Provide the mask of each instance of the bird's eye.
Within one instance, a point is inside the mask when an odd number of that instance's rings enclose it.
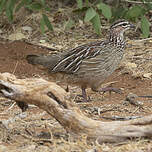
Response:
[[[128,24],[127,23],[123,23],[122,26],[127,26]]]

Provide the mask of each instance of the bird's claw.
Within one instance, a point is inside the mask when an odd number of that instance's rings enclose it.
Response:
[[[111,93],[112,92],[116,92],[114,93],[122,94],[122,90],[118,88],[108,87],[104,88],[102,88],[98,91],[100,92],[103,92],[103,94],[108,91],[109,91],[110,95]]]

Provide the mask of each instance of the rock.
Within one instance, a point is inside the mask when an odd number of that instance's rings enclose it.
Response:
[[[24,39],[26,39],[26,37],[23,33],[19,32],[15,33],[14,33],[8,36],[8,39],[12,41]]]
[[[146,78],[151,79],[152,73],[147,73],[143,74],[143,77]]]
[[[24,26],[23,25],[22,30],[30,32],[32,32],[33,29],[29,26]]]
[[[126,65],[126,67],[130,69],[137,68],[137,65],[135,63],[127,62]]]
[[[138,101],[138,96],[136,94],[130,93],[126,96],[125,103],[127,100],[130,104],[140,107],[142,107],[143,103],[140,101]]]
[[[6,146],[2,145],[0,145],[0,152],[4,152],[8,151],[8,148]]]
[[[87,152],[99,152],[94,148],[92,149],[85,151]]]

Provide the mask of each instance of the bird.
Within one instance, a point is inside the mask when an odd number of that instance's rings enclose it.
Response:
[[[80,87],[82,91],[82,96],[85,102],[89,100],[86,91],[87,88],[91,88],[93,91],[98,92],[112,91],[116,92],[119,91],[115,88],[110,87],[104,88],[100,87],[104,80],[106,79],[115,71],[123,57],[125,48],[126,46],[126,42],[124,38],[124,32],[131,29],[135,29],[135,25],[126,20],[122,19],[116,21],[110,26],[109,30],[109,34],[106,40],[100,40],[82,45],[64,52],[50,55],[36,55],[34,54],[26,56],[26,61],[30,64],[39,66],[48,71],[49,76],[51,76],[55,81],[59,80],[69,85],[75,85]]]

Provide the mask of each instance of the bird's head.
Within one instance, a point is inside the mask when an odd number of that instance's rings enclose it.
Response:
[[[120,33],[124,33],[126,31],[130,29],[134,29],[136,27],[134,25],[129,22],[125,20],[119,20],[115,22],[111,25],[110,30],[111,31],[116,32],[120,34]]]
[[[114,38],[117,37],[117,36],[122,38],[123,40],[123,35],[125,31],[132,29],[136,28],[135,27],[134,25],[129,22],[125,20],[119,20],[115,22],[110,26],[110,38]]]

